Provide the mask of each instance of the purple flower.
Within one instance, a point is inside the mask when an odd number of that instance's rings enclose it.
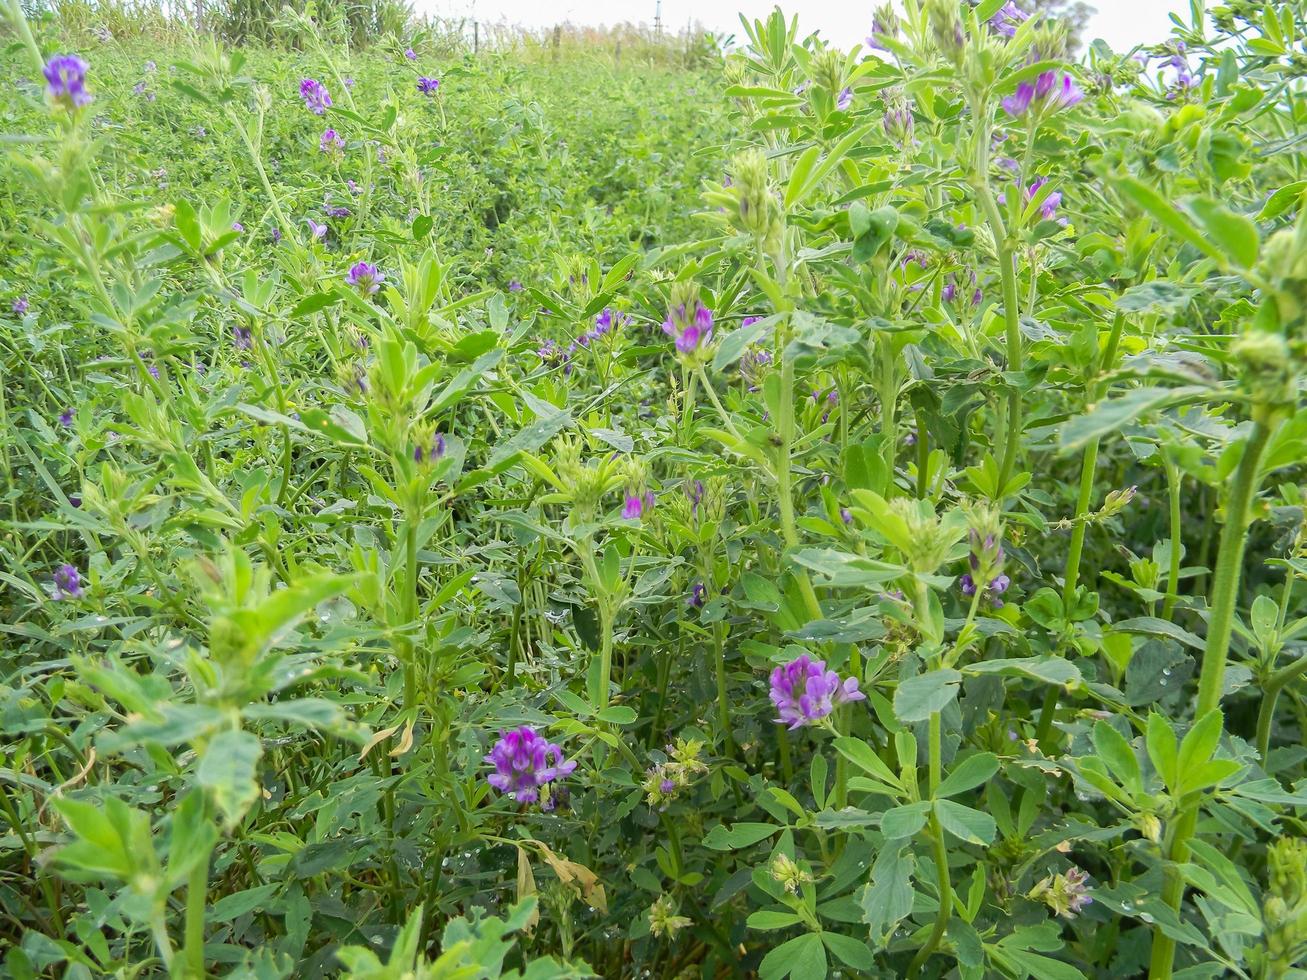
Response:
[[[1070,75],[1063,74],[1059,80],[1055,71],[1047,71],[1039,75],[1033,83],[1028,81],[1019,84],[1014,94],[1001,100],[1002,107],[1012,117],[1020,117],[1032,108],[1046,106],[1052,111],[1073,106],[1083,99],[1083,94],[1075,84]]]
[[[1056,210],[1062,199],[1062,193],[1054,191],[1045,196],[1040,205],[1040,212],[1043,220],[1054,220],[1056,216]],[[1037,177],[1024,192],[1027,202],[1032,201],[1040,189],[1048,180],[1044,177]]]
[[[271,232],[271,238],[272,244],[276,245],[280,243],[282,239],[282,234],[278,227],[274,227]]]
[[[343,150],[345,146],[345,140],[332,128],[327,128],[320,136],[319,144],[321,153],[334,153]]]
[[[332,100],[329,93],[324,85],[315,79],[311,78],[306,78],[301,81],[300,94],[304,101],[307,108],[317,115],[323,115],[326,109],[332,106]]]
[[[693,608],[701,608],[704,604],[707,593],[707,588],[705,584],[701,582],[696,582],[692,587],[690,593],[686,599],[687,604]]]
[[[437,79],[423,76],[417,80],[417,89],[420,93],[428,96],[432,96],[436,94],[441,82]]]
[[[252,335],[250,330],[239,325],[233,325],[232,330],[233,342],[236,349],[241,351],[250,350],[252,347]]]
[[[663,332],[674,338],[677,351],[683,354],[690,354],[706,346],[710,342],[713,335],[713,313],[696,299],[693,311],[688,311],[683,303],[671,312],[662,325]]]
[[[854,519],[850,510],[846,507],[841,507],[839,512],[842,522],[846,525],[852,524]]]
[[[413,48],[409,47],[404,52],[404,57],[411,61],[417,60],[417,55]]]
[[[956,296],[957,286],[951,274],[947,283],[942,287],[941,294],[942,299],[946,302],[952,302]]]
[[[858,687],[857,678],[849,677],[842,682],[836,670],[827,670],[824,661],[814,660],[807,654],[802,654],[788,664],[775,667],[770,676],[770,698],[777,710],[778,716],[775,721],[792,729],[812,725],[829,715],[837,705],[866,699]]]
[[[64,409],[59,416],[59,423],[65,428],[69,428],[72,426],[75,414],[73,409],[70,407]]]
[[[840,111],[845,111],[849,109],[853,101],[853,91],[851,87],[846,87],[839,93],[835,107]]]
[[[11,307],[14,314],[20,316],[24,315],[29,310],[29,300],[24,296],[20,296],[13,300]]]
[[[1008,1],[989,21],[990,26],[997,34],[1011,39],[1015,35],[1018,25],[1028,19],[1028,14],[1015,4],[1012,0]]]
[[[1002,108],[1011,116],[1015,118],[1024,115],[1029,109],[1034,98],[1035,90],[1034,85],[1029,82],[1021,82],[1012,96],[1005,97],[1001,101]]]
[[[75,566],[65,563],[60,566],[54,574],[53,579],[55,587],[55,598],[59,599],[68,598],[79,598],[84,595],[79,572]]]
[[[576,767],[576,761],[566,761],[558,744],[548,742],[530,726],[504,731],[490,752],[484,759],[495,767],[495,772],[487,776],[487,783],[504,793],[511,793],[518,803],[533,803],[539,800],[541,787],[573,772]]]
[[[512,279],[508,285],[508,291],[516,293],[517,292],[522,292],[524,288],[523,284],[518,279]]]
[[[47,83],[47,93],[52,100],[69,108],[80,108],[90,103],[92,96],[85,90],[86,74],[89,67],[88,63],[77,55],[66,54],[53,56],[44,67],[43,73]]]
[[[648,512],[652,511],[655,503],[655,495],[651,492],[647,492],[642,495],[628,491],[625,496],[622,512],[622,517],[626,519],[640,519]]]
[[[691,483],[687,484],[685,488],[685,492],[691,504],[692,514],[697,518],[699,507],[703,502],[706,492],[705,484],[700,480],[696,479]]]
[[[420,444],[415,446],[413,457],[415,462],[422,463],[433,463],[444,456],[446,449],[446,440],[442,433],[435,433],[430,445],[426,447]]]
[[[868,47],[873,50],[888,50],[882,41],[886,38],[897,38],[900,29],[892,10],[887,6],[873,12],[870,34],[865,40]]]
[[[143,80],[137,82],[132,89],[133,94],[140,96],[144,94],[146,90],[146,82]]]
[[[341,206],[335,206],[324,203],[323,211],[329,218],[339,219],[348,218],[352,212],[348,208]]]
[[[343,82],[344,86],[349,90],[353,89],[355,85],[355,80],[351,77],[344,77]]]
[[[237,221],[232,223],[231,227],[232,231],[239,233],[243,233],[245,230],[245,228],[241,222]]]
[[[328,231],[328,227],[324,224],[320,224],[316,222],[311,218],[304,218],[305,221],[309,227],[311,234],[311,240],[319,240],[325,237]]]
[[[385,278],[383,274],[379,272],[376,266],[365,261],[359,261],[349,271],[346,277],[347,284],[358,289],[362,295],[372,295],[377,292]]]

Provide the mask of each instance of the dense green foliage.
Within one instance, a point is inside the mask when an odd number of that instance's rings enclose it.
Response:
[[[3,124],[0,431],[0,950],[8,974],[28,976],[681,977],[1302,977],[1307,946],[1307,605],[1306,460],[1307,236],[1301,3],[1195,10],[1189,27],[1139,60],[1092,45],[1083,66],[1066,66],[1064,31],[991,1],[876,14],[873,51],[836,52],[777,15],[747,26],[748,46],[700,70],[580,48],[543,60],[356,47],[353,27],[286,13],[274,48],[85,41],[88,103],[72,63],[47,87],[38,74],[68,38],[53,21],[28,25],[10,0]]]

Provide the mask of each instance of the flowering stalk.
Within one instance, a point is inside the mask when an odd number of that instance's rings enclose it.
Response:
[[[1271,424],[1258,412],[1233,479],[1226,508],[1226,522],[1222,529],[1213,584],[1211,607],[1194,717],[1201,718],[1219,706],[1240,584],[1251,504],[1259,485],[1259,473],[1262,457],[1273,430]],[[1186,883],[1177,868],[1187,861],[1190,853],[1189,843],[1196,829],[1202,796],[1193,793],[1193,798],[1184,805],[1168,833],[1165,850],[1168,863],[1162,896],[1165,903],[1178,914],[1183,898]],[[1154,930],[1149,980],[1170,980],[1177,942],[1158,927]]]

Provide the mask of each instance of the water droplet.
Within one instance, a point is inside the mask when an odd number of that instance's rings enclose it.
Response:
[[[1128,914],[1133,910],[1133,906],[1132,902],[1128,901],[1121,901],[1121,907],[1123,911]]]
[[[379,944],[384,941],[384,936],[377,934],[372,936],[372,942]]]
[[[1167,681],[1164,677],[1159,682],[1160,686],[1164,686],[1163,687],[1167,686]]]
[[[1165,667],[1162,672],[1164,676],[1170,677],[1172,673],[1171,667]]]
[[[1143,922],[1147,923],[1151,923],[1154,921],[1154,917],[1150,914],[1145,912],[1146,913],[1140,913],[1139,917]]]

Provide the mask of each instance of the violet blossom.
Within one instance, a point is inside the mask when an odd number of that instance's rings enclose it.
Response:
[[[789,663],[775,668],[770,675],[770,698],[777,710],[776,722],[787,725],[791,730],[816,724],[829,715],[840,704],[863,700],[867,697],[858,688],[858,680],[852,677],[842,680],[836,671],[826,669],[825,661],[812,659],[806,652]]]
[[[483,758],[496,769],[487,778],[488,784],[504,793],[511,794],[518,803],[534,803],[540,800],[540,788],[574,771],[577,762],[565,760],[560,745],[551,743],[537,733],[533,727],[524,725],[518,729],[503,731],[489,754]]]

